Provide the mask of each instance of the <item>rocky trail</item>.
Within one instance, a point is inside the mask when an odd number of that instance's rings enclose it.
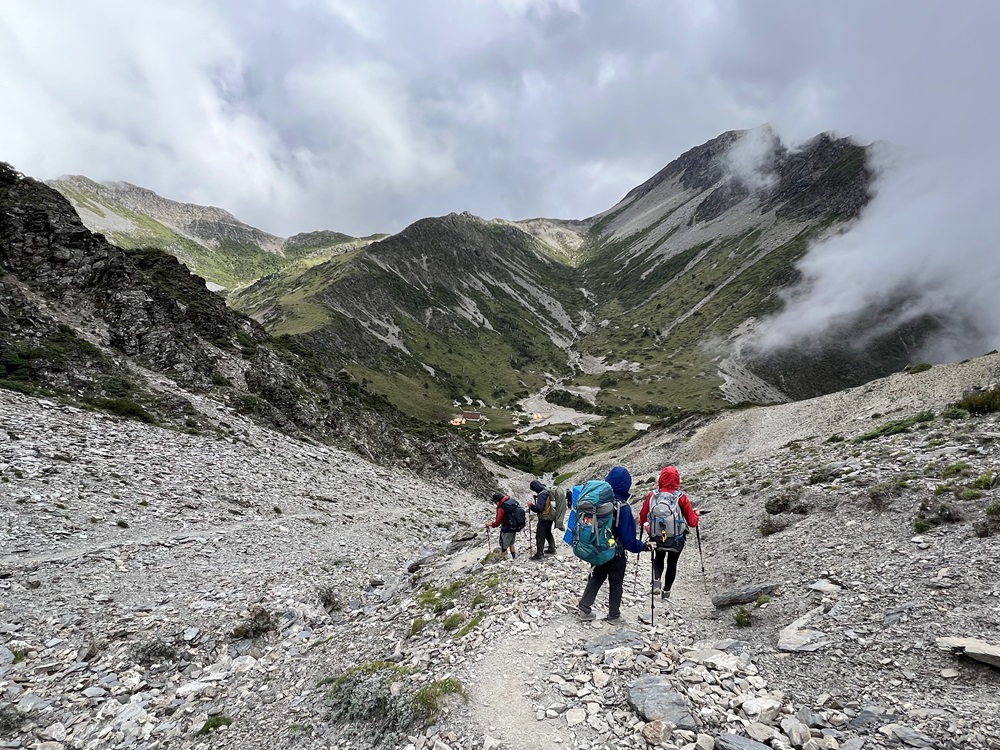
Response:
[[[694,538],[690,538],[669,605],[657,601],[655,628],[638,621],[648,606],[649,557],[630,558],[622,625],[578,622],[574,610],[588,571],[561,543],[557,556],[531,562],[523,536],[517,561],[493,559],[481,527],[492,508],[461,490],[397,474],[331,448],[295,441],[227,413],[228,430],[191,435],[0,391],[0,748],[186,748],[409,748],[416,750],[649,747],[707,749],[1000,748],[1000,670],[939,646],[939,638],[962,637],[1000,645],[1000,422],[996,416],[943,415],[964,387],[953,373],[937,401],[920,395],[885,417],[829,421],[828,429],[792,420],[796,433],[777,446],[780,411],[752,410],[741,417],[768,425],[766,439],[709,424],[684,439],[668,436],[644,458],[619,456],[637,478],[636,500],[656,468],[715,431],[714,446],[768,444],[750,456],[731,449],[680,465],[683,485],[698,505],[714,510],[703,522],[704,579]],[[965,385],[996,383],[996,364],[977,362]],[[919,421],[867,438],[875,428],[929,410]],[[527,478],[507,476],[506,490],[527,498]],[[739,604],[714,606],[712,598],[746,589]]]

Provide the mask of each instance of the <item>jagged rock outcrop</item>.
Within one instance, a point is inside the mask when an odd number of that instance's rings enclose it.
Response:
[[[86,229],[66,199],[44,184],[21,175],[6,165],[0,165],[0,268],[7,301],[0,317],[0,378],[27,389],[36,387],[86,399],[93,405],[198,428],[205,421],[198,414],[193,394],[208,394],[230,409],[240,410],[287,431],[345,443],[372,459],[402,465],[429,475],[461,477],[486,492],[490,483],[471,445],[460,439],[411,422],[345,373],[325,372],[308,351],[275,341],[255,322],[236,313],[173,257],[157,250],[122,251]],[[169,379],[156,384],[143,374],[144,369]]]

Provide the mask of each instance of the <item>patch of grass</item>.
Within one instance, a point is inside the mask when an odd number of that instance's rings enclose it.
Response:
[[[428,618],[418,617],[411,622],[409,637],[413,637],[426,627],[432,620]]]
[[[761,594],[757,599],[754,604],[755,608],[759,608],[765,605],[770,602],[770,597],[766,594]]]
[[[482,615],[477,615],[470,620],[455,634],[455,638],[459,639],[467,635],[484,620]]]
[[[971,488],[982,490],[990,490],[996,480],[996,475],[991,471],[987,471],[979,476],[979,477],[970,484]]]
[[[748,627],[752,625],[752,615],[751,611],[740,605],[734,612],[734,622],[737,627]]]
[[[202,736],[207,735],[222,727],[228,727],[235,721],[231,718],[223,715],[217,715],[209,718],[197,733],[197,735]]]
[[[965,501],[969,501],[981,498],[983,495],[983,491],[973,488],[963,488],[958,495],[959,499]]]
[[[907,418],[884,423],[877,428],[862,435],[856,439],[856,442],[861,442],[901,433],[909,432],[915,425],[932,421],[935,416],[933,411],[927,410]]]
[[[928,363],[921,363],[909,366],[904,369],[904,372],[911,375],[919,373],[924,372],[931,369],[932,365]]]
[[[320,686],[329,685],[331,694],[336,692],[352,680],[384,672],[395,679],[411,674],[411,669],[388,661],[374,661],[357,665],[346,670],[337,677],[327,678],[318,682]]]
[[[969,418],[971,415],[969,411],[955,406],[951,406],[942,411],[941,417],[950,420],[956,420]]]
[[[553,484],[557,486],[563,484],[567,482],[574,476],[574,472],[566,472],[555,477]]]
[[[832,468],[828,465],[815,470],[809,477],[808,482],[810,485],[828,483],[833,477]]]
[[[931,524],[924,520],[919,518],[913,520],[912,526],[914,531],[919,534],[925,533],[927,531],[931,528]]]
[[[416,719],[425,723],[433,722],[440,715],[442,699],[450,695],[458,695],[465,698],[465,691],[461,682],[454,678],[438,680],[417,690],[412,699],[413,712]]]
[[[961,477],[970,476],[972,473],[970,466],[967,462],[960,462],[947,466],[942,473],[942,478]]]
[[[443,623],[443,627],[446,631],[451,632],[459,628],[467,619],[465,614],[459,612],[455,612],[448,616]]]
[[[993,502],[985,508],[986,515],[996,516],[1000,515],[1000,502]]]

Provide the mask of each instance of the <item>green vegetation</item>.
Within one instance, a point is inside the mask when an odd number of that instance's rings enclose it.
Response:
[[[438,680],[417,690],[412,699],[413,712],[416,719],[425,724],[431,723],[438,717],[443,699],[450,695],[457,695],[465,697],[464,688],[460,681],[454,678]]]
[[[752,615],[751,611],[740,605],[734,612],[734,621],[737,627],[748,627],[752,625]]]
[[[964,410],[968,412],[972,415],[978,416],[994,412],[1000,411],[1000,386],[996,386],[988,390],[980,391],[973,391],[963,396],[955,405],[956,408]]]
[[[233,719],[229,717],[221,715],[217,715],[209,718],[197,733],[197,735],[202,736],[211,734],[214,731],[222,727],[228,727],[233,723]]]
[[[483,615],[477,615],[463,625],[461,629],[455,634],[455,638],[459,639],[467,635],[481,623],[483,619]],[[474,606],[477,604],[474,600]]]
[[[905,368],[904,372],[908,374],[915,374],[919,373],[924,372],[931,369],[932,365],[928,363],[920,363],[918,364],[912,365]]]
[[[456,612],[446,617],[442,625],[446,631],[451,632],[459,628],[467,619],[465,614],[458,612]]]
[[[412,638],[427,626],[431,621],[429,618],[417,617],[411,623],[409,634]]]
[[[856,442],[867,441],[891,435],[898,434],[910,431],[912,427],[918,424],[930,422],[934,419],[935,415],[933,411],[928,410],[904,419],[887,422],[883,424],[874,430],[868,432],[856,439]]]

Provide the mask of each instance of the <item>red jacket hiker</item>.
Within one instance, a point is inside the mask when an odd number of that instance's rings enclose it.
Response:
[[[653,592],[660,591],[662,599],[668,599],[677,574],[677,565],[683,545],[678,549],[665,549],[657,547],[654,551],[653,560]],[[675,466],[667,466],[661,471],[658,486],[660,492],[674,492],[680,488],[679,472]],[[700,516],[686,495],[682,494],[678,499],[678,504],[689,527],[697,527]],[[650,510],[650,501],[654,493],[650,492],[645,498],[640,513],[640,522],[645,528]],[[664,579],[661,585],[661,575]]]
[[[673,492],[679,489],[680,485],[679,471],[673,466],[667,466],[660,473],[658,484],[659,492]],[[697,527],[699,520],[699,516],[686,494],[682,494],[678,500],[678,504],[684,516],[685,520],[690,527]],[[647,521],[653,492],[649,492],[645,498],[639,516],[640,524],[648,531]]]
[[[509,498],[505,494],[498,503],[494,498],[494,502],[497,502],[496,509],[496,515],[495,520],[492,524],[488,523],[486,525],[491,528],[495,528],[503,526],[506,520],[506,513],[503,507],[504,502]]]

